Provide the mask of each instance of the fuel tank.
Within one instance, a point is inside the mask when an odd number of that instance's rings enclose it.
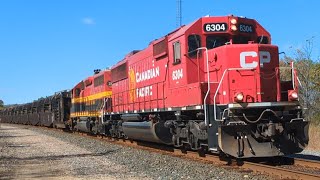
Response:
[[[122,125],[123,131],[126,136],[130,139],[140,140],[144,141],[160,143],[165,144],[172,144],[172,135],[169,128],[164,127],[164,123],[160,122],[153,123],[152,121],[144,121],[140,122],[123,122]]]
[[[136,121],[134,122],[139,121],[143,121],[140,115],[138,114],[123,114],[125,115],[121,115],[121,118],[122,120],[127,122],[128,121]]]
[[[75,127],[78,131],[85,132],[90,132],[90,121],[79,121],[75,126]]]

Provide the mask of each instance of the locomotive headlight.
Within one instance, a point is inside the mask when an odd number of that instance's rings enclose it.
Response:
[[[292,101],[298,100],[298,93],[296,91],[292,90],[288,92],[289,99]]]
[[[295,92],[294,92],[291,94],[292,98],[297,99],[298,98],[298,94]]]
[[[235,25],[231,25],[231,30],[233,31],[237,31],[237,26]]]
[[[231,24],[235,25],[236,23],[237,25],[237,20],[233,18],[230,20]]]
[[[238,93],[236,93],[234,97],[234,100],[237,102],[243,102],[244,96],[242,92]]]

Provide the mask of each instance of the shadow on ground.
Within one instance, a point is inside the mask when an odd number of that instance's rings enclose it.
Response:
[[[0,138],[11,138],[24,137],[31,137],[35,135],[25,135],[21,136],[19,135],[15,136],[7,135],[0,135]]]
[[[58,160],[66,158],[83,157],[89,157],[102,156],[113,153],[117,151],[117,149],[108,151],[104,152],[96,153],[76,154],[66,155],[48,156],[36,156],[23,158],[17,157],[12,157],[0,156],[0,164],[1,162],[2,161],[21,161],[38,160],[44,160],[42,161],[49,160]]]
[[[320,157],[319,156],[304,154],[294,154],[296,155],[292,155],[289,157],[299,158],[311,160],[320,161]]]

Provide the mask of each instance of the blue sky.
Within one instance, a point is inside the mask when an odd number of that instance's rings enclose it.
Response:
[[[146,48],[149,42],[166,34],[176,28],[176,0],[163,0],[159,1],[143,0],[130,1],[84,0],[0,0],[0,78],[0,98],[6,104],[30,102],[40,97],[47,96],[64,89],[70,89],[78,82],[93,73],[93,69],[110,67],[125,56],[131,50]],[[314,36],[315,47],[313,57],[319,57],[320,25],[318,12],[320,1],[316,0],[305,1],[301,0],[262,1],[248,0],[244,1],[206,0],[193,1],[189,0],[183,0],[182,11],[183,16],[182,23],[187,24],[202,16],[209,15],[227,15],[231,14],[255,19],[267,29],[272,35],[273,44],[278,45],[280,50],[290,54],[296,48],[302,47],[306,40]]]

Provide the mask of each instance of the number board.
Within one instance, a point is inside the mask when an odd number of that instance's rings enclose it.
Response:
[[[226,23],[206,23],[208,24],[204,24],[204,31],[207,32],[222,32],[227,30],[228,28]]]
[[[239,24],[239,30],[240,32],[249,33],[254,33],[255,31],[253,30],[255,30],[253,26],[254,25],[243,24]]]

